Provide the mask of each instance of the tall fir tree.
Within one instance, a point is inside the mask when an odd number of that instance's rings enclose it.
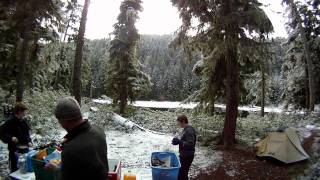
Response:
[[[204,86],[209,87],[210,91],[205,91],[209,93],[204,97],[213,103],[218,92],[220,91],[222,86],[225,86],[226,92],[226,114],[223,132],[223,139],[224,145],[228,148],[233,146],[235,142],[236,121],[237,119],[239,99],[239,79],[240,75],[239,68],[239,63],[241,63],[241,59],[239,55],[248,57],[248,52],[256,42],[246,34],[253,34],[253,32],[260,34],[270,33],[273,29],[272,25],[265,13],[259,6],[263,5],[256,0],[225,0],[221,1],[211,0],[206,1],[182,0],[171,0],[174,6],[178,7],[183,24],[177,33],[177,37],[173,43],[176,44],[182,44],[189,48],[186,50],[199,50],[204,54],[203,62],[204,70],[199,73],[204,73],[207,80]],[[196,35],[190,35],[192,29],[197,31]],[[199,23],[195,26],[193,19],[197,19]]]
[[[305,64],[306,66],[305,70],[306,80],[306,101],[307,107],[310,111],[314,111],[314,109],[317,98],[316,91],[317,93],[317,84],[316,86],[317,79],[315,75],[316,70],[315,66],[318,62],[317,46],[315,49],[314,43],[318,41],[320,32],[319,28],[320,20],[320,12],[319,10],[320,4],[319,0],[309,0],[304,2],[297,0],[283,0],[282,2],[287,5],[287,10],[289,13],[289,21],[288,26],[291,30],[289,33],[289,42],[299,43],[299,41],[301,42],[303,51],[303,56],[305,60]]]
[[[138,12],[142,10],[142,0],[124,0],[121,4],[120,9],[120,13],[117,19],[118,21],[114,26],[113,39],[110,43],[108,67],[107,78],[107,90],[112,97],[115,104],[119,104],[119,112],[124,115],[128,100],[133,101],[142,93],[150,89],[150,83],[149,76],[142,72],[141,69],[139,60],[137,58],[137,44],[139,40],[140,36],[135,26],[135,24],[138,18]]]

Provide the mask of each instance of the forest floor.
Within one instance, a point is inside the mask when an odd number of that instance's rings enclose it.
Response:
[[[312,131],[311,135],[304,139],[303,143],[303,147],[307,153],[311,155],[311,159],[309,162],[308,160],[296,163],[290,164],[285,164],[279,161],[269,158],[257,158],[256,153],[256,149],[250,146],[242,145],[237,145],[234,149],[230,150],[226,150],[221,146],[217,146],[214,150],[221,150],[222,154],[222,163],[217,166],[213,166],[206,169],[206,171],[200,171],[199,175],[192,179],[195,180],[212,180],[210,179],[229,180],[237,179],[244,180],[253,180],[257,179],[276,180],[284,180],[297,179],[306,180],[319,179],[320,177],[319,170],[320,166],[318,164],[310,165],[313,160],[318,161],[318,156],[315,152],[320,150],[319,140],[320,132],[318,129],[317,131]]]
[[[254,150],[250,147],[238,147],[232,150],[224,150],[222,155],[223,159],[221,164],[217,168],[216,166],[209,168],[210,170],[207,169],[206,172],[202,172],[193,180],[206,180],[217,179],[221,180],[238,179],[247,179],[245,180],[252,179],[279,179],[283,180],[290,179],[287,171],[285,166],[282,166],[265,160],[261,160],[257,159]]]

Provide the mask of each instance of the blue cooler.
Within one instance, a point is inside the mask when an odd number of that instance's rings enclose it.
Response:
[[[152,172],[152,176],[153,180],[177,180],[178,178],[179,171],[180,167],[181,167],[180,162],[176,154],[171,152],[153,152],[151,156],[151,160],[155,158],[158,159],[165,159],[169,157],[170,157],[171,160],[170,167],[152,166],[152,162],[151,164]]]

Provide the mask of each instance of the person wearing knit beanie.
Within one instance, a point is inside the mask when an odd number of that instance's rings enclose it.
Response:
[[[63,180],[77,179],[78,180],[86,180],[90,179],[99,180],[104,180],[108,179],[107,175],[108,171],[107,146],[105,134],[103,130],[91,124],[83,118],[79,104],[73,97],[66,97],[58,100],[54,113],[60,124],[68,133],[64,138],[64,141],[62,145],[62,152],[61,156],[62,164],[60,172],[61,178]],[[55,164],[49,163],[46,168],[53,169],[59,169]]]
[[[54,113],[56,117],[59,121],[70,121],[74,120],[74,121],[82,119],[82,114],[80,109],[80,105],[78,103],[74,98],[70,97],[66,97],[59,100],[58,101]]]

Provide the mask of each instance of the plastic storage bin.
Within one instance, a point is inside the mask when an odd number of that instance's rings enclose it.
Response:
[[[45,164],[47,163],[43,160],[39,160],[34,157],[38,156],[37,155],[33,156],[31,160],[32,160],[32,164],[33,168],[36,178],[36,180],[53,180],[57,179],[58,172],[56,172],[52,170],[45,169]],[[47,148],[46,151],[47,151],[47,155],[51,154],[55,149],[53,148]]]
[[[29,151],[26,155],[27,171],[28,172],[33,172],[32,157],[36,155],[38,152],[39,151],[33,150]]]
[[[152,176],[153,180],[177,180],[178,178],[179,171],[180,167],[181,167],[180,162],[176,154],[171,152],[153,152],[151,156],[151,161],[153,158],[164,159],[168,157],[171,157],[171,160],[170,167],[162,167],[156,166],[151,166],[152,170]],[[152,163],[150,164],[152,165]]]

